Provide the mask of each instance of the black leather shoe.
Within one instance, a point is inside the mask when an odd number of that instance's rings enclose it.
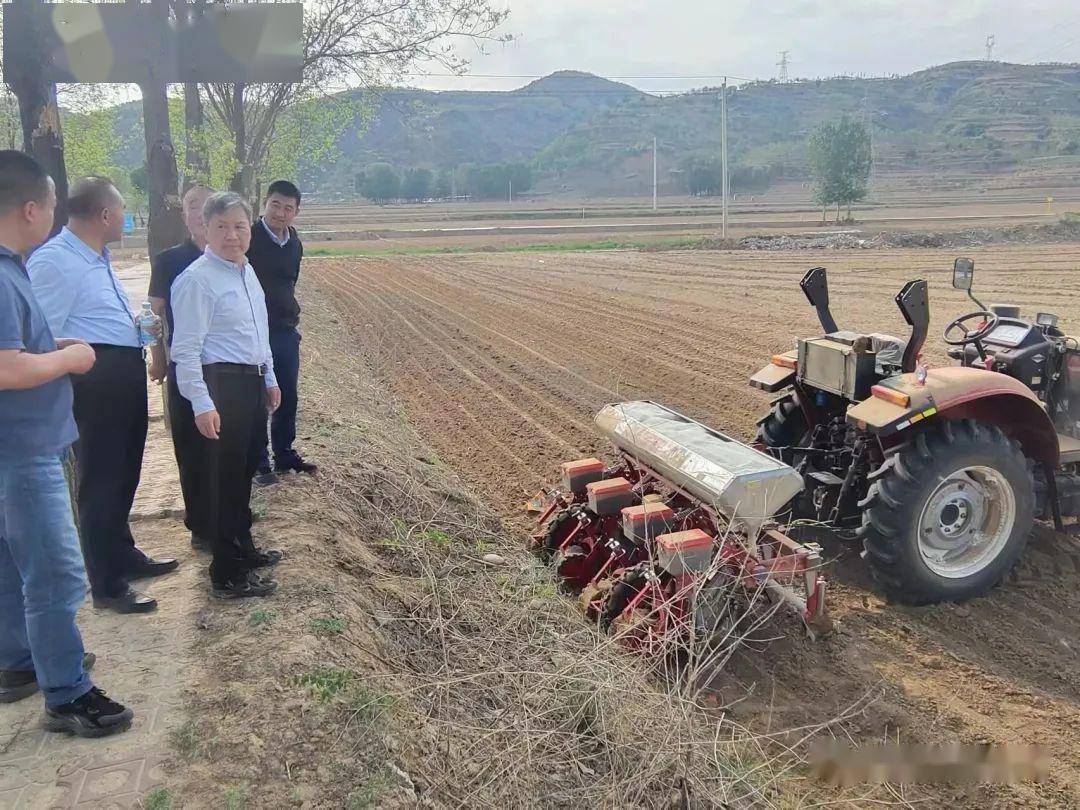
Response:
[[[143,561],[132,566],[128,572],[128,578],[132,580],[159,577],[175,571],[179,566],[178,560],[170,558],[158,560],[147,557]]]
[[[0,703],[13,703],[32,695],[39,690],[36,674],[35,670],[0,670]],[[83,660],[83,668],[87,673],[92,669],[96,661],[96,656],[92,653],[85,653]]]
[[[73,734],[80,737],[93,738],[103,737],[124,731],[130,728],[134,714],[132,710],[108,698],[105,692],[95,687],[84,695],[72,702],[54,707],[47,707],[44,723],[45,730]]]
[[[279,483],[279,477],[271,470],[268,467],[259,469],[253,479],[253,484],[259,487],[271,486]]]
[[[318,465],[305,461],[297,452],[290,455],[279,457],[275,457],[275,471],[279,473],[290,472],[309,474],[316,474]]]
[[[93,606],[97,609],[110,609],[118,613],[123,614],[150,613],[157,609],[157,600],[137,592],[130,588],[125,593],[115,597],[93,597]]]
[[[235,599],[255,597],[265,597],[274,593],[278,587],[277,582],[271,579],[264,579],[252,573],[245,573],[227,581],[213,584],[213,595],[220,599]]]
[[[283,551],[271,549],[256,549],[243,557],[243,562],[251,568],[262,568],[275,566],[286,556]]]

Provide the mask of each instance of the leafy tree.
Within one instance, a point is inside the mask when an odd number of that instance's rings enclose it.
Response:
[[[114,127],[115,119],[115,107],[86,113],[65,116],[64,125],[64,158],[68,174],[73,179],[94,175],[110,176],[115,173],[114,151],[116,140]]]
[[[509,173],[509,179],[512,180],[514,194],[525,193],[531,190],[534,184],[534,178],[532,168],[525,164],[513,164],[508,167]]]
[[[452,172],[445,170],[438,173],[431,195],[437,199],[446,199],[452,196],[453,191]]]
[[[400,197],[411,202],[421,202],[430,197],[433,183],[433,173],[427,168],[412,168],[405,172],[401,182]]]
[[[691,156],[683,159],[680,165],[687,187],[687,191],[693,196],[713,196],[722,192],[722,165],[718,160],[701,156]]]
[[[145,163],[129,172],[132,188],[141,195],[145,196],[148,192],[149,188],[149,177],[147,165]]]
[[[385,87],[393,84],[415,65],[438,65],[458,74],[470,64],[456,50],[462,43],[505,42],[510,38],[496,33],[510,13],[487,0],[309,0],[305,1],[302,38],[303,55],[303,80],[293,84],[207,84],[200,86],[212,116],[228,131],[238,169],[229,185],[250,197],[256,180],[265,167],[285,112],[332,93],[343,85],[351,84],[363,87]]]
[[[824,207],[835,204],[837,208],[837,221],[840,221],[840,207],[847,205],[849,220],[851,203],[866,198],[871,170],[871,133],[864,123],[845,116],[838,120],[822,124],[812,136],[809,143],[809,160],[816,179],[815,200]]]
[[[399,198],[401,189],[401,178],[393,167],[386,163],[376,163],[368,167],[366,171],[363,192],[364,196],[376,203],[381,205]]]
[[[532,169],[526,164],[490,164],[482,166],[465,165],[459,168],[458,193],[464,193],[476,199],[505,199],[509,196],[511,184],[515,195],[529,191],[533,187],[534,181]]]

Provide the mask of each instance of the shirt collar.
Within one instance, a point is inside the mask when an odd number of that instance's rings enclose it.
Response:
[[[243,273],[246,269],[248,265],[246,260],[242,265],[225,259],[217,255],[208,245],[203,254],[217,263],[233,270]]]
[[[264,217],[260,217],[260,222],[267,233],[276,244],[280,247],[284,247],[291,240],[291,234],[287,228],[286,230],[286,236],[282,241],[273,230],[266,222]]]
[[[17,267],[21,270],[24,276],[28,276],[22,256],[2,245],[0,245],[0,258],[7,258],[13,261]]]
[[[62,229],[59,236],[67,245],[78,253],[87,261],[92,263],[103,260],[106,264],[110,264],[110,253],[107,245],[100,255],[92,248],[65,226]]]

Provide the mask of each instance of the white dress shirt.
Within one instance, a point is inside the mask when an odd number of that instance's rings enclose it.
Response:
[[[214,363],[234,363],[266,366],[265,383],[267,388],[277,387],[269,341],[269,332],[264,292],[250,264],[238,264],[219,258],[208,246],[203,256],[195,260],[172,284],[171,297],[174,319],[171,359],[176,365],[177,384],[181,394],[190,401],[196,416],[216,409],[205,382],[202,366]]]

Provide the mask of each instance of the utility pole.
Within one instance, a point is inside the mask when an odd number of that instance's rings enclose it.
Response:
[[[509,180],[509,193],[508,200],[512,205],[513,199],[513,195],[512,176]]]
[[[653,211],[658,212],[658,142],[656,137],[654,137],[653,162]]]
[[[986,55],[985,57],[986,61],[993,61],[993,53],[996,43],[996,38],[994,34],[989,34],[986,39]]]
[[[785,50],[785,51],[780,52],[780,60],[777,64],[779,71],[779,81],[782,83],[788,81],[789,75],[789,58],[790,51]]]
[[[869,102],[868,90],[864,92],[864,119],[869,141],[870,163],[870,182],[872,185],[873,179],[874,151],[873,122]]]
[[[727,119],[727,77],[724,77],[722,88],[721,103],[721,125],[722,129],[721,140],[721,152],[722,174],[721,184],[722,188],[722,237],[726,239],[728,231],[728,198],[729,194],[728,183],[728,142]]]

